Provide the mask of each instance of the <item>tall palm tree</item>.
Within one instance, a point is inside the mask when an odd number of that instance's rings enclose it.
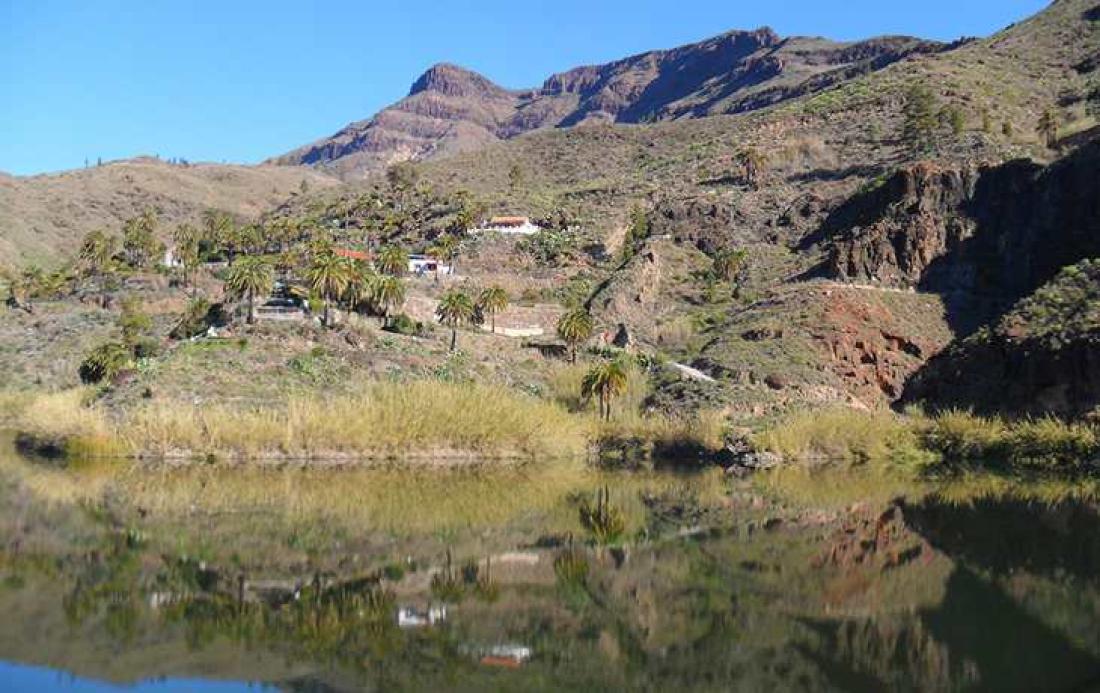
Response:
[[[439,258],[452,267],[452,273],[454,270],[454,266],[458,256],[460,242],[458,238],[451,234],[444,234],[438,237],[434,246]]]
[[[487,313],[491,319],[491,328],[493,333],[495,333],[495,318],[497,313],[507,309],[509,302],[509,297],[506,291],[498,285],[485,288],[481,291],[477,300],[477,305],[483,313]]]
[[[587,399],[594,397],[598,400],[600,418],[606,421],[610,420],[612,400],[625,392],[628,380],[627,366],[619,359],[592,366],[586,374],[582,382],[581,395]]]
[[[380,275],[371,268],[362,263],[354,263],[351,269],[351,275],[345,293],[345,299],[350,307],[354,308],[366,305],[373,307],[380,279]]]
[[[1048,108],[1043,113],[1038,123],[1037,129],[1037,133],[1042,136],[1047,147],[1053,149],[1057,146],[1059,130],[1059,120],[1058,113],[1052,108]]]
[[[182,267],[184,286],[192,285],[191,278],[200,263],[200,242],[199,231],[191,225],[185,223],[177,226],[173,232],[173,241],[175,245],[174,253]]]
[[[315,256],[307,275],[311,288],[324,300],[324,311],[321,323],[326,327],[331,327],[331,304],[344,294],[352,278],[352,268],[350,262],[332,252],[323,252]]]
[[[234,297],[246,296],[248,301],[248,312],[247,323],[252,324],[255,319],[254,305],[256,295],[266,295],[270,293],[274,282],[274,274],[272,266],[261,257],[245,257],[235,264],[230,270],[226,279],[226,288]]]
[[[374,303],[382,318],[383,327],[387,323],[390,311],[399,307],[405,302],[405,286],[400,278],[392,276],[384,276],[379,278],[374,287]]]
[[[466,293],[458,290],[453,290],[446,293],[442,298],[436,309],[437,316],[441,322],[451,328],[452,333],[450,350],[454,351],[456,347],[457,329],[459,325],[471,322],[474,317],[476,310],[474,303]]]
[[[392,245],[388,245],[380,250],[376,261],[379,271],[385,274],[398,277],[403,275],[408,270],[408,253],[398,246]]]
[[[595,325],[591,314],[582,308],[578,308],[563,315],[558,321],[556,330],[559,337],[569,346],[571,355],[571,363],[576,363],[577,346],[591,338]]]

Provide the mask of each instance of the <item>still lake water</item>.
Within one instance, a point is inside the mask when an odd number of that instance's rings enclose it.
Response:
[[[1100,508],[1087,486],[980,479],[936,485],[856,471],[794,471],[746,480],[731,480],[719,473],[599,473],[579,463],[552,462],[499,471],[424,471],[144,466],[120,460],[65,464],[29,460],[0,451],[0,691],[491,690],[1080,691],[1100,685]],[[623,521],[613,546],[597,546],[580,516],[604,488],[610,493],[610,511]]]

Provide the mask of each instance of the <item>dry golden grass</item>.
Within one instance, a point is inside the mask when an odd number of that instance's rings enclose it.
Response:
[[[84,390],[72,390],[36,398],[19,417],[19,429],[36,437],[67,441],[69,449],[91,454],[126,453],[159,457],[227,456],[236,458],[265,457],[322,459],[328,457],[400,458],[419,457],[447,458],[454,457],[517,458],[580,456],[585,452],[589,421],[572,415],[558,405],[498,387],[415,381],[404,383],[379,383],[367,386],[361,394],[328,398],[318,395],[295,397],[272,405],[248,407],[232,405],[192,406],[156,401],[124,413],[113,422],[98,408],[87,404]]]
[[[643,415],[636,412],[624,413],[614,417],[611,421],[599,424],[597,436],[606,439],[614,438],[625,439],[634,438],[653,441],[658,446],[663,445],[673,447],[691,445],[704,449],[714,451],[722,449],[726,428],[726,417],[721,412],[710,410],[703,410],[688,416]]]
[[[920,447],[917,435],[903,418],[888,412],[868,412],[839,408],[820,411],[807,411],[796,414],[787,420],[756,435],[755,443],[758,448],[779,454],[788,459],[820,458],[850,462],[890,461],[903,454],[907,455],[919,451]]]

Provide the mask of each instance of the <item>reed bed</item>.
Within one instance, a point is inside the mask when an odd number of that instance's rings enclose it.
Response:
[[[18,417],[18,429],[37,438],[63,441],[68,450],[93,455],[120,454],[169,458],[207,456],[238,458],[289,458],[312,459],[356,457],[365,458],[533,458],[583,455],[590,421],[570,414],[558,405],[498,387],[415,381],[372,384],[356,395],[327,398],[317,395],[294,397],[268,405],[248,407],[228,404],[194,405],[175,402],[151,402],[109,418],[102,409],[89,403],[85,392],[77,390],[38,397]]]
[[[952,471],[975,468],[1084,474],[1100,472],[1100,432],[1093,424],[1065,421],[1051,417],[1013,420],[980,416],[964,411],[945,411],[930,415],[912,408],[902,416],[891,412],[864,412],[847,409],[808,411],[797,414],[755,435],[756,448],[777,453],[789,460],[822,459],[851,462],[883,462],[918,469],[925,472]]]

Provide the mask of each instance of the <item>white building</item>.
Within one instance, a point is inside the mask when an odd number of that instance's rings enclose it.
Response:
[[[514,216],[499,216],[490,218],[487,222],[476,228],[471,230],[472,233],[494,232],[505,234],[532,235],[542,230],[540,226],[533,223],[528,217]]]
[[[429,626],[433,626],[446,620],[447,616],[447,610],[445,605],[431,605],[425,612],[410,606],[399,607],[397,614],[397,625],[402,628],[417,628]]]
[[[424,255],[418,255],[414,254],[409,256],[408,267],[408,272],[415,275],[436,274],[436,273],[446,275],[452,274],[452,266],[444,264],[437,259]]]

